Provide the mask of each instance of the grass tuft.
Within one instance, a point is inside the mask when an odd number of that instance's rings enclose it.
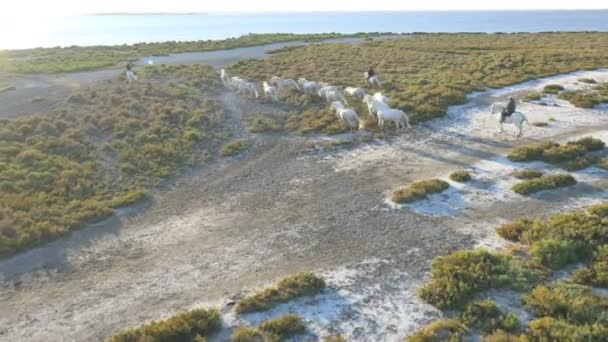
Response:
[[[247,140],[243,139],[239,139],[226,144],[220,149],[220,155],[224,157],[237,155],[243,152],[249,147],[249,143]]]
[[[450,179],[457,182],[467,182],[471,180],[472,178],[470,174],[467,170],[459,170],[452,172],[449,176]]]
[[[438,179],[430,179],[428,180],[417,181],[405,187],[403,187],[393,192],[391,196],[391,200],[396,203],[409,203],[427,198],[428,195],[443,192],[449,188],[449,183]]]
[[[274,286],[263,290],[250,296],[244,298],[237,304],[236,311],[242,313],[267,310],[281,303],[284,303],[299,297],[313,295],[317,294],[324,289],[326,285],[323,279],[309,272],[303,272],[283,279]]]
[[[518,179],[523,179],[521,180],[539,178],[543,176],[543,172],[539,170],[533,169],[522,169],[520,170],[516,170],[511,173],[512,176]]]
[[[572,186],[576,184],[577,182],[575,178],[568,174],[558,174],[556,175],[551,175],[533,179],[525,180],[519,183],[515,184],[512,188],[513,191],[519,194],[524,195],[528,195],[539,191],[555,189],[563,187]]]
[[[550,85],[546,85],[543,89],[543,93],[552,94],[558,94],[559,92],[564,90],[564,87],[560,85],[556,84],[548,84]]]

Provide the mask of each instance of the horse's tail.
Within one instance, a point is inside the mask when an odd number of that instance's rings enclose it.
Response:
[[[409,117],[407,115],[404,111],[401,111],[401,113],[408,128],[412,127],[411,126],[409,121]]]

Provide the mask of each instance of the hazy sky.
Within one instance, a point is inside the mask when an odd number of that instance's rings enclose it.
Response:
[[[335,0],[303,0],[299,1],[289,0],[133,0],[100,0],[96,1],[82,0],[2,0],[0,6],[0,16],[13,19],[18,18],[46,16],[54,16],[62,14],[75,14],[109,12],[195,12],[218,11],[350,11],[373,10],[448,10],[457,9],[461,10],[474,9],[575,9],[608,8],[608,0],[506,0],[502,1],[480,0],[426,0],[422,1],[402,0],[353,0],[349,1]]]

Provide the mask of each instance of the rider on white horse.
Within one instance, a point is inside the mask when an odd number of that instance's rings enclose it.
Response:
[[[367,72],[367,80],[369,84],[369,80],[376,75],[375,70],[374,71],[373,66],[370,66]]]
[[[507,105],[505,106],[501,112],[501,116],[500,123],[504,123],[505,119],[513,114],[516,110],[516,103],[513,97],[509,95],[509,100]]]

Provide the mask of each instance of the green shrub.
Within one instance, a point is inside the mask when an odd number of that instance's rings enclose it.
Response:
[[[457,182],[467,182],[471,180],[471,176],[469,172],[466,170],[459,170],[451,173],[449,176],[450,179]]]
[[[528,195],[539,191],[555,189],[563,187],[572,186],[576,184],[577,182],[575,178],[568,174],[558,174],[554,175],[544,176],[540,178],[525,180],[519,183],[515,184],[512,188],[513,191],[519,194],[524,195]]]
[[[294,314],[285,314],[275,319],[263,321],[260,325],[258,329],[264,333],[274,335],[280,338],[281,340],[288,337],[304,333],[306,330],[304,323],[300,317]]]
[[[602,98],[597,95],[598,94],[593,93],[589,93],[578,91],[565,91],[567,92],[562,92],[557,96],[561,99],[565,100],[569,102],[576,107],[583,108],[592,108],[602,102]]]
[[[516,170],[512,172],[512,176],[516,177],[515,178],[524,180],[527,179],[539,178],[543,176],[543,172],[539,170],[531,169],[522,169],[520,170]]]
[[[220,313],[216,310],[195,309],[171,317],[167,319],[150,323],[138,328],[132,329],[115,335],[109,338],[107,342],[128,342],[151,341],[157,342],[172,341],[196,341],[205,338],[218,331],[221,325]]]
[[[467,304],[460,316],[460,321],[469,328],[477,329],[485,333],[495,330],[502,318],[504,316],[493,300],[481,300]]]
[[[558,94],[559,92],[564,90],[564,87],[560,85],[554,84],[548,84],[550,85],[546,85],[543,89],[543,93],[554,94]]]
[[[576,242],[569,240],[544,239],[536,242],[531,246],[530,253],[533,259],[534,260],[544,266],[554,269],[559,269],[574,261],[578,260],[578,251],[580,247]]]
[[[595,160],[594,158],[583,156],[584,157],[579,157],[572,161],[566,162],[564,166],[564,169],[568,171],[576,171],[584,169],[594,164]]]
[[[438,257],[433,260],[431,269],[432,279],[419,289],[419,295],[426,301],[441,308],[455,307],[465,302],[478,292],[493,288],[521,288],[538,279],[539,274],[526,269],[515,259],[509,255],[489,252],[479,249],[471,251],[459,250],[447,256]]]
[[[566,144],[569,145],[578,145],[583,146],[586,150],[590,152],[603,150],[605,146],[605,144],[601,139],[590,137],[586,137],[574,141],[570,141]]]
[[[502,330],[511,333],[516,333],[520,332],[521,328],[520,321],[519,317],[513,313],[506,313],[508,314],[504,315],[499,323],[500,330]]]
[[[251,132],[257,133],[273,131],[278,131],[282,129],[277,122],[273,118],[265,116],[260,115],[255,117],[250,120],[248,125]]]
[[[567,321],[576,324],[592,324],[598,322],[605,323],[608,319],[608,298],[594,295],[591,288],[575,284],[570,284],[561,282],[548,285],[540,285],[536,287],[530,292],[522,296],[522,301],[527,308],[531,309],[535,316],[540,317],[545,316]]]
[[[518,342],[520,341],[519,336],[513,335],[510,334],[500,329],[499,329],[487,335],[482,336],[482,342]]]
[[[417,181],[407,186],[401,188],[393,192],[391,196],[391,201],[398,203],[409,203],[427,198],[431,194],[443,192],[449,188],[449,183],[438,179],[430,179],[428,180]]]
[[[528,93],[524,98],[524,101],[528,102],[533,101],[537,101],[541,99],[542,95],[541,93],[537,92],[530,92],[532,93]]]
[[[543,155],[544,151],[557,145],[558,144],[548,141],[543,142],[531,145],[527,145],[515,148],[509,152],[508,156],[507,156],[509,160],[519,162],[527,162],[532,161],[541,160]]]
[[[559,163],[571,161],[585,155],[588,152],[584,146],[576,144],[567,144],[560,146],[555,146],[544,151],[542,156],[542,160],[546,162],[554,164]]]
[[[242,313],[267,310],[281,303],[287,302],[299,297],[317,294],[324,289],[326,285],[323,279],[309,272],[305,272],[287,277],[278,282],[275,286],[263,290],[250,296],[244,298],[237,304],[236,311]]]
[[[582,83],[592,84],[596,84],[597,82],[596,80],[589,78],[581,78],[577,80]]]
[[[604,341],[608,339],[608,328],[600,324],[584,325],[574,325],[567,322],[549,317],[543,317],[529,322],[526,330],[522,337],[526,341]]]
[[[497,230],[498,235],[510,241],[519,242],[524,232],[528,231],[532,226],[535,222],[533,220],[525,218],[520,218],[511,222],[501,225]]]
[[[602,218],[608,217],[608,202],[604,202],[592,206],[587,208],[587,212],[591,214],[596,215]]]
[[[593,260],[591,264],[576,271],[573,275],[573,280],[578,283],[591,286],[600,287],[608,287],[608,245],[604,244],[595,252]]]
[[[231,342],[265,342],[265,336],[258,330],[248,326],[238,326],[232,333],[230,339]]]
[[[457,320],[449,319],[443,319],[432,322],[418,330],[412,335],[406,338],[406,342],[458,342],[462,340],[467,330],[465,326]]]
[[[249,146],[249,142],[247,140],[243,139],[238,139],[240,140],[235,140],[224,145],[220,150],[220,155],[224,157],[229,156],[234,156],[239,154],[246,150]]]
[[[605,170],[608,170],[608,157],[604,157],[597,162],[597,166]]]

